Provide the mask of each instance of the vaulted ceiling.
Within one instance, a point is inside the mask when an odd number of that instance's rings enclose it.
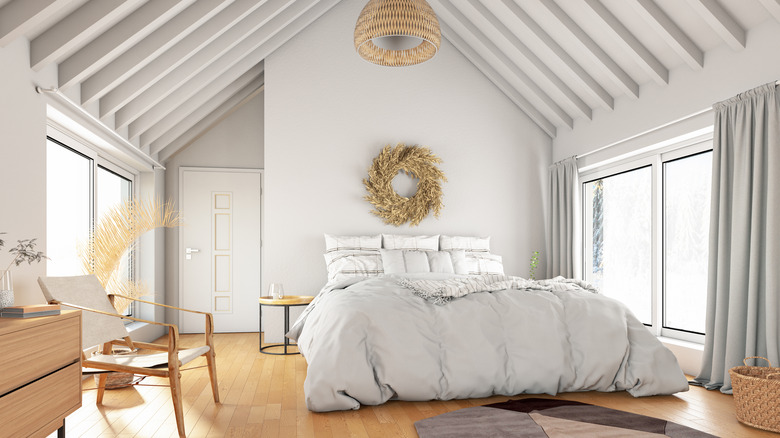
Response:
[[[30,69],[37,70],[57,68],[58,88],[132,144],[164,162],[228,113],[263,89],[263,59],[343,0],[0,0],[0,48],[21,37],[29,40]],[[599,111],[612,111],[618,98],[642,99],[645,85],[664,87],[677,69],[701,70],[707,66],[707,52],[725,47],[736,52],[746,47],[748,32],[768,20],[780,20],[780,0],[428,0],[438,16],[444,37],[552,138],[559,129],[573,129],[575,122],[587,122]]]

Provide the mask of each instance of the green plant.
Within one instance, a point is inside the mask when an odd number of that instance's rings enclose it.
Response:
[[[539,251],[534,251],[532,254],[530,261],[529,277],[531,280],[535,280],[535,273],[538,266],[538,261]]]
[[[0,276],[0,280],[9,272],[12,266],[17,266],[26,261],[29,264],[36,263],[46,258],[47,258],[43,252],[37,251],[35,249],[37,243],[36,238],[19,240],[16,246],[9,249],[9,251],[14,257]],[[6,244],[4,240],[0,239],[0,249]],[[0,232],[0,234],[8,234],[4,232]]]

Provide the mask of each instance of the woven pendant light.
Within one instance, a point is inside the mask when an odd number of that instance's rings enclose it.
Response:
[[[432,58],[437,52],[441,43],[441,33],[439,23],[433,10],[425,0],[370,0],[363,9],[357,21],[354,36],[355,47],[362,58],[375,64],[389,66],[408,66],[418,64]]]

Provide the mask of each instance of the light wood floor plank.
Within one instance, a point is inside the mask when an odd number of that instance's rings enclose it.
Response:
[[[413,422],[462,408],[531,397],[554,398],[547,395],[496,396],[478,399],[415,402],[391,401],[379,406],[363,406],[357,411],[318,413],[307,411],[303,389],[307,367],[305,359],[299,355],[279,356],[261,354],[257,350],[258,333],[215,334],[219,386],[222,403],[214,405],[207,369],[201,368],[183,372],[182,389],[186,429],[189,437],[307,437],[338,438],[346,436],[377,438],[412,438],[417,436]],[[169,388],[142,386],[106,391],[103,407],[95,406],[94,380],[84,379],[83,407],[67,418],[68,437],[176,437],[176,428]],[[733,396],[692,386],[690,391],[669,396],[635,398],[624,392],[614,393],[589,392],[561,394],[555,398],[572,400],[669,420],[719,436],[740,437],[775,437],[779,435],[744,426],[735,419]],[[181,335],[182,346],[189,346],[201,343],[201,335]],[[167,385],[167,379],[146,378],[143,383]],[[199,358],[186,368],[205,365],[205,359]]]

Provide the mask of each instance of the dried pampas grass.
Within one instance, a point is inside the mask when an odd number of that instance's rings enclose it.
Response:
[[[368,179],[362,180],[368,193],[364,199],[371,203],[374,207],[371,213],[383,219],[385,223],[398,226],[410,221],[410,226],[416,226],[433,210],[434,216],[438,218],[443,207],[441,182],[447,182],[445,175],[436,165],[442,163],[441,159],[432,153],[429,148],[415,145],[409,146],[400,143],[394,147],[387,145],[374,160],[368,171]],[[392,186],[392,181],[399,172],[403,172],[409,176],[419,178],[417,192],[410,198],[404,197],[395,192]]]
[[[120,278],[120,266],[124,255],[134,248],[139,237],[145,233],[156,228],[181,226],[181,219],[178,212],[170,201],[164,203],[157,198],[146,200],[132,200],[111,209],[100,218],[89,241],[79,249],[83,271],[88,274],[94,274],[109,293],[137,298],[148,294],[148,290],[143,283],[130,281],[126,278]],[[118,312],[124,312],[129,306],[131,302],[125,299],[115,298],[114,305]]]

